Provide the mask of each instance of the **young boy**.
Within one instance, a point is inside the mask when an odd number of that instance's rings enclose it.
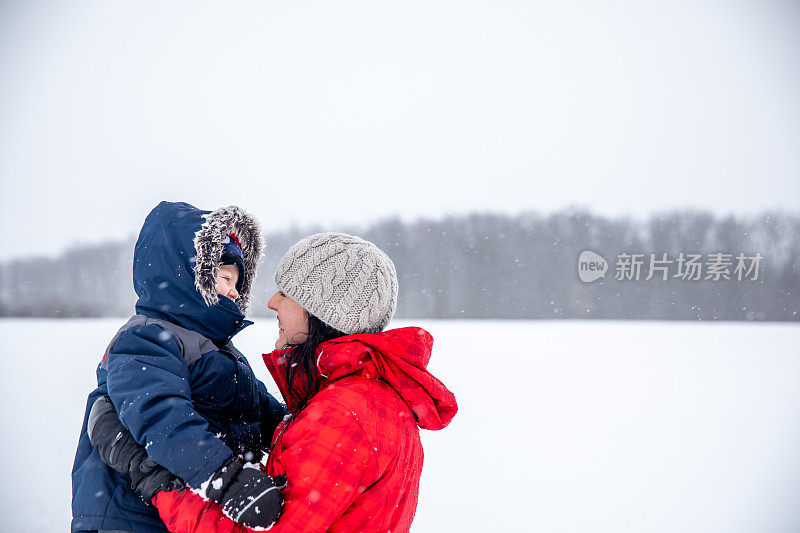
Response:
[[[72,473],[72,532],[113,530],[136,532],[167,532],[154,507],[137,496],[130,488],[131,478],[105,466],[87,436],[87,420],[91,406],[99,396],[109,396],[123,425],[128,428],[136,441],[146,446],[148,456],[197,490],[219,470],[224,472],[238,457],[257,462],[286,410],[254,375],[245,358],[229,340],[251,322],[244,318],[263,241],[256,220],[235,206],[207,212],[184,203],[161,202],[146,218],[134,250],[133,279],[138,299],[135,314],[112,339],[97,370],[97,387],[89,396]],[[240,488],[231,486],[231,494]]]

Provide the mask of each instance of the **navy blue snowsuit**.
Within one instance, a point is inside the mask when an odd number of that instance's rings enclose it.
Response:
[[[162,202],[146,218],[134,251],[133,280],[138,299],[136,306],[137,315],[169,322],[202,335],[213,342],[211,350],[189,364],[184,358],[185,347],[166,329],[153,322],[128,328],[111,344],[97,370],[97,388],[89,395],[72,474],[73,496],[72,533],[100,529],[142,532],[166,532],[154,506],[138,498],[130,489],[129,477],[113,471],[103,463],[89,441],[86,430],[89,410],[98,395],[109,395],[122,421],[139,443],[146,445],[149,457],[186,481],[190,486],[198,487],[233,454],[260,450],[262,430],[270,438],[273,430],[286,413],[285,407],[268,393],[263,383],[255,377],[245,358],[230,343],[231,337],[249,324],[237,305],[227,297],[219,297],[219,303],[208,306],[195,285],[194,265],[198,259],[194,239],[207,213],[187,204]]]

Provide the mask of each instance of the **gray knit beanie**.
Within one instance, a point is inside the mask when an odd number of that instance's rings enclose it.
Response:
[[[372,243],[358,237],[342,233],[319,233],[302,239],[285,254],[276,271],[275,280],[278,288],[310,313],[329,325],[347,334],[383,331],[395,313],[398,291],[397,275],[394,265],[389,257]]]

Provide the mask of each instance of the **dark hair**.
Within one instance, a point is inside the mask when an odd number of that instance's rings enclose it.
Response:
[[[286,381],[289,395],[297,406],[291,413],[294,417],[305,407],[310,399],[319,391],[320,377],[317,368],[316,353],[319,345],[328,340],[346,335],[344,333],[330,326],[308,312],[308,335],[304,342],[297,344],[289,344],[290,350],[285,356],[286,364]]]

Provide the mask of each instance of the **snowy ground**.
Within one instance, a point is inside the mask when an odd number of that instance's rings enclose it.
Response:
[[[439,433],[423,432],[426,456],[415,532],[464,531],[776,533],[800,530],[800,325],[730,323],[421,321],[436,339],[431,368],[456,394],[461,410],[449,428]],[[87,393],[94,387],[94,369],[106,344],[123,320],[12,320],[0,320],[0,384],[3,396],[0,448],[4,462],[0,490],[0,530],[19,532],[67,531],[70,518],[70,471]],[[275,322],[264,320],[239,335],[238,344],[273,391],[259,354],[274,343]]]

